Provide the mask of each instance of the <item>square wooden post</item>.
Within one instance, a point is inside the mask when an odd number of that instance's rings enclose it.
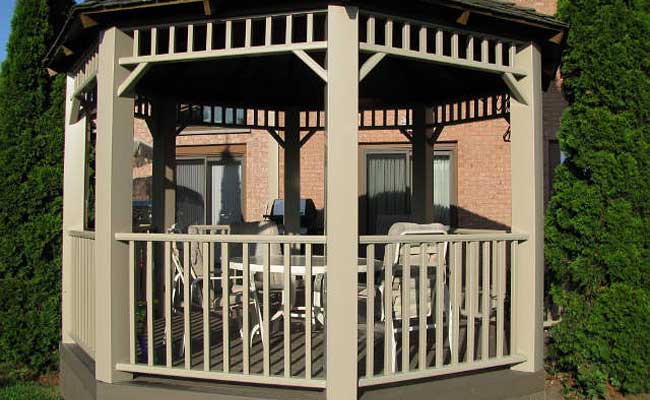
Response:
[[[413,113],[414,127],[412,143],[412,187],[411,210],[413,221],[419,223],[433,223],[433,160],[434,150],[433,146],[430,142],[433,135],[433,128],[427,128],[427,123],[431,122],[432,116],[431,109],[422,106],[414,108]]]
[[[152,192],[152,225],[153,231],[163,233],[175,223],[176,218],[176,107],[173,101],[159,99],[153,101],[153,121],[150,125],[153,139]]]
[[[516,83],[523,97],[511,96],[511,159],[512,181],[512,230],[529,234],[529,240],[519,245],[514,273],[513,290],[514,305],[512,318],[514,318],[512,337],[513,343],[513,353],[525,356],[528,360],[513,369],[528,372],[537,372],[543,369],[543,297],[544,283],[543,178],[543,141],[542,118],[541,59],[540,51],[533,43],[518,51],[515,62],[516,66],[525,70],[527,75]]]
[[[96,380],[109,383],[130,379],[130,375],[115,370],[116,363],[129,361],[129,348],[128,265],[128,245],[115,240],[115,233],[132,231],[132,192],[134,99],[126,97],[117,97],[118,86],[129,76],[129,70],[119,65],[119,58],[132,54],[132,38],[114,27],[103,32],[99,47],[97,140],[96,161],[96,275]]]
[[[328,7],[327,31],[328,35],[326,106],[327,160],[326,172],[327,192],[326,232],[327,240],[328,287],[327,298],[327,377],[326,394],[328,400],[357,400],[357,328],[358,236],[358,100],[359,72],[358,7],[332,6]]]
[[[290,109],[285,114],[285,133],[284,164],[284,224],[286,232],[290,234],[299,234],[300,226],[300,144],[299,113],[296,109]]]
[[[65,126],[64,173],[63,224],[62,257],[62,339],[63,343],[71,343],[75,341],[68,335],[74,323],[72,309],[72,269],[71,239],[68,233],[72,230],[84,230],[85,218],[85,177],[87,166],[87,142],[86,119],[84,115],[77,120],[73,114],[78,113],[76,102],[73,98],[74,88],[74,78],[68,75],[66,91]]]

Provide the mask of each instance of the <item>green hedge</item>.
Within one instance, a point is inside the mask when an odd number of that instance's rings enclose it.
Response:
[[[60,337],[60,281],[63,131],[65,76],[52,80],[41,63],[51,42],[62,23],[72,2],[68,0],[17,0],[11,33],[7,47],[7,59],[3,62],[0,77],[0,163],[2,170],[0,179],[0,290],[0,377],[31,378],[57,369],[57,350]]]
[[[650,2],[617,0],[559,0],[559,15],[571,24],[562,70],[565,92],[570,104],[563,117],[559,135],[560,144],[568,159],[556,171],[553,196],[549,206],[546,222],[546,259],[550,269],[553,299],[564,309],[563,322],[552,331],[551,355],[558,368],[574,374],[577,389],[590,397],[604,396],[608,384],[621,391],[634,393],[650,391],[650,341],[645,337],[650,330],[650,40]]]

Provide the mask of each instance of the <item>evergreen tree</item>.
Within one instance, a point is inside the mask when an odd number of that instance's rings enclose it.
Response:
[[[47,74],[41,62],[72,4],[72,0],[17,0],[7,47],[7,56],[0,73],[0,164],[2,168],[0,181],[0,375],[28,378],[55,369],[58,360],[57,347],[60,336],[60,278],[63,132],[65,78],[61,76],[53,80]]]
[[[564,89],[571,106],[564,113],[559,135],[560,145],[568,159],[556,171],[553,196],[546,219],[546,257],[551,273],[553,298],[564,309],[563,322],[552,331],[552,355],[560,368],[573,373],[579,390],[592,397],[605,395],[607,384],[625,392],[650,391],[650,341],[646,338],[650,328],[650,44],[650,22],[647,0],[559,0],[559,16],[572,25],[563,62]]]

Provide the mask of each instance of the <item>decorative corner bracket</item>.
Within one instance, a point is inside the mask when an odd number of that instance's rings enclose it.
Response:
[[[523,91],[521,90],[519,80],[510,72],[502,74],[502,78],[508,87],[512,98],[525,105],[529,105],[528,100]]]
[[[327,84],[328,79],[328,75],[326,70],[308,54],[303,50],[293,50],[293,53],[309,67],[315,73]]]

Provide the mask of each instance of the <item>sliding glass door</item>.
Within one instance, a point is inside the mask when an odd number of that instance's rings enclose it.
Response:
[[[204,224],[230,224],[242,221],[242,158],[230,156],[224,157],[196,158],[186,158],[177,160],[177,194],[176,198],[177,226],[181,231],[186,232],[189,225]]]

